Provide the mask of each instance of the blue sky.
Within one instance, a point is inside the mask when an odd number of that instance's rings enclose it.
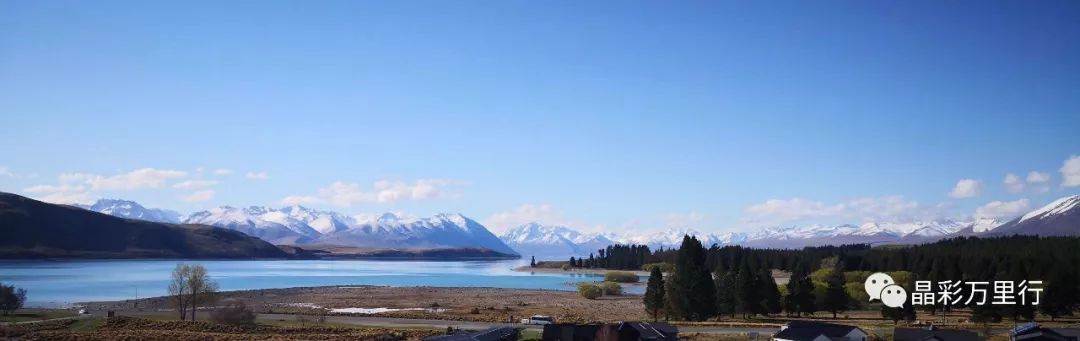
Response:
[[[706,231],[748,230],[768,225],[1015,214],[1080,190],[1080,138],[1080,4],[1074,1],[825,1],[589,2],[567,1],[188,1],[171,3],[136,1],[0,1],[0,190],[56,201],[119,197],[186,212],[217,206],[302,204],[351,214],[399,211],[420,215],[457,210],[498,230],[529,219],[609,232],[687,226]],[[1018,176],[1010,192],[1004,182],[1008,173]]]

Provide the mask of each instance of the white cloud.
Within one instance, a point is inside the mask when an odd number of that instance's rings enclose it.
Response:
[[[90,201],[90,196],[98,191],[109,190],[136,190],[154,188],[159,188],[166,184],[169,180],[186,177],[187,173],[181,171],[150,168],[140,168],[124,173],[108,176],[86,173],[65,173],[58,176],[59,185],[38,185],[24,189],[25,192],[40,194],[39,200],[57,203],[85,203]]]
[[[1018,193],[1024,190],[1025,184],[1023,180],[1018,176],[1014,174],[1010,173],[1005,176],[1003,180],[1003,184],[1006,190],[1011,193]]]
[[[423,200],[439,198],[447,196],[442,188],[463,183],[459,181],[440,179],[420,179],[412,182],[380,180],[373,183],[370,191],[363,189],[358,183],[348,183],[341,181],[336,181],[325,187],[320,189],[316,195],[294,195],[283,198],[280,202],[290,204],[306,204],[327,202],[335,205],[348,207],[355,204],[374,203],[389,203],[407,200]]]
[[[45,195],[37,198],[38,200],[51,203],[60,204],[86,204],[91,202],[92,200],[89,196],[89,192],[59,192]]]
[[[743,223],[774,224],[787,222],[826,221],[842,221],[857,220],[870,221],[893,220],[929,219],[937,217],[943,208],[940,204],[934,207],[923,207],[916,201],[908,200],[898,195],[891,196],[855,198],[847,201],[831,204],[820,201],[801,198],[781,199],[771,199],[759,204],[752,205],[744,209]]]
[[[194,192],[189,195],[181,197],[180,200],[187,202],[202,202],[212,200],[216,194],[214,190],[203,190]]]
[[[175,184],[171,187],[178,189],[196,189],[210,187],[216,185],[219,181],[211,180],[194,179],[181,182]]]
[[[1032,190],[1036,192],[1045,192],[1049,191],[1050,174],[1046,173],[1042,173],[1035,171],[1031,171],[1028,175],[1026,179],[1028,185],[1030,185]]]
[[[7,167],[1,166],[0,167],[0,176],[5,177],[14,177],[14,175]]]
[[[785,221],[803,220],[801,219],[839,215],[842,211],[842,205],[827,205],[823,202],[810,200],[799,198],[793,198],[789,199],[770,199],[762,203],[748,207],[743,211],[752,217],[761,218],[770,218]]]
[[[61,174],[60,181],[66,183],[82,182],[90,186],[92,190],[134,190],[150,188],[158,188],[168,180],[187,176],[186,172],[174,170],[165,170],[150,168],[141,168],[130,172],[106,177],[106,176],[82,173],[69,173]]]
[[[533,222],[546,225],[570,225],[563,213],[550,204],[546,203],[539,204],[524,204],[508,211],[498,212],[493,214],[483,221],[483,225],[493,230],[504,231],[525,224]]]
[[[47,202],[61,204],[65,204],[86,203],[91,201],[90,194],[84,185],[78,185],[63,184],[59,185],[39,185],[26,188],[23,191],[27,193],[40,194],[34,196],[36,199]]]
[[[22,191],[29,193],[47,193],[70,192],[82,192],[87,189],[82,185],[76,185],[62,184],[60,185],[39,185],[26,188]]]
[[[258,180],[265,180],[269,179],[269,176],[267,172],[263,171],[264,172],[248,172],[244,175],[249,179]]]
[[[1059,170],[1062,175],[1062,187],[1071,187],[1080,186],[1080,156],[1076,155],[1072,155],[1069,159],[1067,159]]]
[[[234,171],[230,169],[222,168],[218,168],[213,171],[213,174],[221,176],[230,175],[234,173]]]
[[[307,205],[320,203],[325,202],[321,198],[314,196],[288,196],[280,200],[281,204],[290,206],[295,205]]]
[[[971,198],[980,196],[983,191],[983,184],[977,180],[971,179],[962,179],[957,182],[954,188],[949,194],[950,197],[957,198]]]
[[[699,224],[704,220],[705,216],[701,213],[694,211],[686,213],[671,213],[664,215],[663,219],[666,226],[669,227],[676,227],[681,228],[692,227]]]
[[[1030,210],[1029,199],[1020,199],[1013,201],[993,201],[976,209],[975,214],[976,218],[1010,218],[1018,216]]]

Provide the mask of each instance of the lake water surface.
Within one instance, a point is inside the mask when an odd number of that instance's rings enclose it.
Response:
[[[313,286],[356,285],[458,287],[487,287],[531,289],[574,290],[572,282],[601,280],[598,275],[516,272],[511,269],[528,264],[527,260],[472,261],[395,261],[373,260],[200,260],[186,262],[203,264],[222,291]],[[28,306],[61,306],[83,301],[118,300],[142,297],[163,296],[167,290],[169,275],[179,260],[92,260],[88,261],[0,261],[0,281],[7,285],[14,285],[28,290]],[[629,293],[638,292],[639,288],[623,288]]]

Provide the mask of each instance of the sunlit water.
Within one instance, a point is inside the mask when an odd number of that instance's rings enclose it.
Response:
[[[390,261],[368,260],[286,260],[212,261],[200,260],[195,262],[204,265],[222,290],[238,290],[313,286],[356,285],[456,287],[485,287],[531,289],[574,290],[573,283],[600,280],[598,275],[517,272],[512,269],[528,263],[522,260],[478,261]],[[28,306],[61,306],[83,301],[116,300],[165,295],[171,271],[179,261],[175,260],[97,260],[93,261],[0,261],[0,282],[28,289]],[[627,287],[623,290],[630,293],[640,293],[640,287]]]

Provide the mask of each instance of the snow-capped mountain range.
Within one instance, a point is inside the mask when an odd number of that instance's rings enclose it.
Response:
[[[78,207],[89,210],[124,218],[135,219],[158,222],[173,223],[179,223],[182,219],[182,215],[178,212],[170,210],[160,209],[153,209],[147,208],[133,201],[117,199],[101,199],[91,205],[75,205]]]
[[[425,218],[404,218],[388,213],[376,218],[352,217],[329,211],[319,211],[300,206],[277,208],[254,206],[243,208],[225,206],[193,213],[185,217],[160,214],[162,210],[148,209],[134,202],[118,200],[100,200],[93,205],[80,207],[86,209],[121,217],[175,223],[210,225],[232,229],[277,244],[305,245],[318,244],[347,246],[376,249],[423,249],[468,248],[484,249],[511,255],[516,253],[478,222],[457,213],[444,213]]]
[[[1049,236],[1054,235],[1080,236],[1080,196],[1074,195],[1059,199],[1043,207],[1011,220],[981,217],[968,220],[941,219],[925,221],[891,222],[869,222],[858,225],[849,224],[831,225],[807,225],[783,227],[767,227],[751,233],[728,232],[720,234],[704,233],[688,228],[678,228],[642,234],[626,233],[591,234],[581,233],[565,226],[547,226],[531,223],[515,228],[500,236],[502,240],[516,249],[523,255],[534,255],[540,258],[562,259],[568,255],[583,256],[597,252],[595,240],[605,240],[614,243],[649,245],[653,249],[678,247],[684,235],[698,236],[704,245],[738,245],[771,248],[797,248],[812,246],[862,243],[877,244],[909,244],[930,242],[945,238],[960,236],[991,236],[1016,234]],[[586,240],[590,243],[575,243],[574,240]]]
[[[535,256],[542,259],[554,258],[559,259],[572,255],[583,256],[617,242],[601,234],[584,234],[564,226],[549,226],[536,223],[529,223],[510,230],[499,237],[502,241],[523,255]]]
[[[645,244],[654,249],[678,247],[684,235],[696,235],[704,245],[740,245],[752,247],[783,248],[861,243],[878,244],[906,244],[923,243],[956,236],[991,236],[1016,234],[1049,236],[1056,235],[1080,236],[1080,194],[1062,198],[1014,219],[975,218],[968,220],[941,219],[926,221],[892,222],[869,222],[858,225],[849,224],[767,227],[751,233],[730,232],[718,234],[704,233],[688,228],[679,228],[647,233],[583,233],[566,226],[553,226],[531,223],[514,228],[497,237],[481,224],[460,214],[440,214],[427,218],[402,217],[389,212],[377,217],[349,216],[329,211],[320,211],[298,206],[275,208],[256,206],[241,208],[225,206],[193,213],[185,217],[173,211],[146,208],[134,202],[122,200],[104,199],[83,208],[120,217],[167,222],[213,225],[238,230],[277,244],[322,244],[382,248],[484,248],[503,253],[517,253],[542,259],[561,259],[568,256],[585,256],[611,244]]]

